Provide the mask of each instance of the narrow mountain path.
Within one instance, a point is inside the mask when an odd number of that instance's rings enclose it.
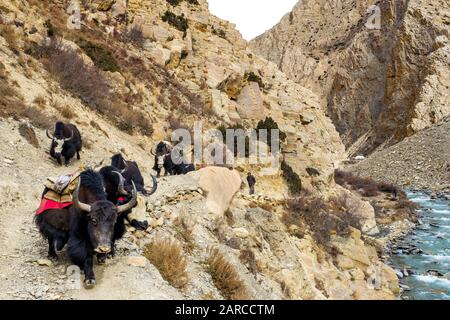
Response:
[[[129,256],[138,255],[139,247],[124,240],[118,242],[118,252],[115,258],[107,261],[106,265],[100,266],[95,262],[94,270],[97,276],[97,286],[91,290],[84,289],[82,285],[83,275],[77,276],[71,273],[71,264],[63,249],[57,261],[47,260],[47,242],[39,233],[33,221],[34,212],[38,206],[46,177],[76,171],[83,161],[75,161],[69,166],[60,167],[54,164],[45,151],[49,139],[43,136],[38,136],[41,145],[39,149],[34,148],[19,135],[16,122],[0,121],[0,136],[5,137],[0,156],[0,299],[153,299],[184,298],[181,294],[162,279],[157,269],[148,262],[132,263]],[[108,150],[102,150],[99,156],[107,154]]]

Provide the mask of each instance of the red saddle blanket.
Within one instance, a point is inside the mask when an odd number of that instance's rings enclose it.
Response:
[[[40,205],[40,207],[36,210],[35,215],[38,215],[48,210],[57,209],[62,209],[72,205],[72,202],[67,202],[63,203],[51,200],[44,198],[42,198]]]

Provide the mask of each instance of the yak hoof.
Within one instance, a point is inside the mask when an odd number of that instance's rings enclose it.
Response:
[[[85,288],[87,289],[91,289],[95,286],[96,282],[95,279],[85,279],[84,284]]]
[[[104,265],[106,262],[107,255],[105,254],[98,254],[97,257],[97,261],[99,265]]]

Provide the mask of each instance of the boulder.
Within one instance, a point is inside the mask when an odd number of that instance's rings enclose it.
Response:
[[[234,196],[240,188],[242,182],[239,174],[237,171],[222,167],[207,167],[188,174],[197,179],[200,187],[206,194],[206,207],[209,212],[218,216],[223,215],[228,208]]]
[[[258,83],[254,82],[250,82],[247,86],[244,87],[238,97],[237,102],[237,112],[243,119],[262,120],[265,118],[265,109],[263,103],[263,98]]]

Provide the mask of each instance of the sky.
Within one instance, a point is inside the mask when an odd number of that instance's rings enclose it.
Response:
[[[237,28],[246,40],[250,40],[263,33],[278,23],[284,15],[291,11],[298,0],[208,0],[211,13],[220,18],[236,24]]]

